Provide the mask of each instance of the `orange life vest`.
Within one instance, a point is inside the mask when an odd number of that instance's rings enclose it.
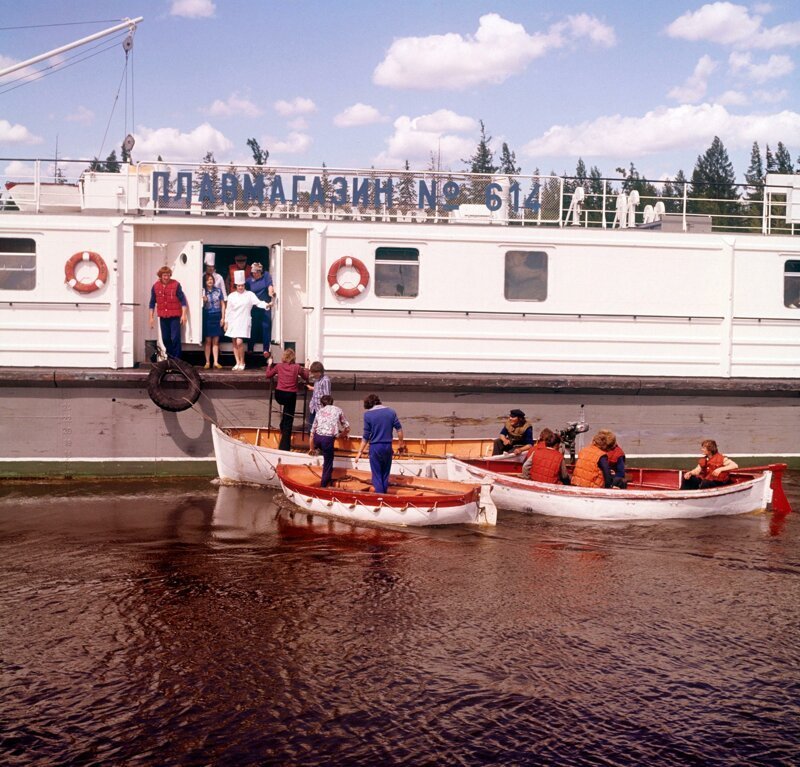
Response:
[[[532,453],[532,461],[530,469],[530,479],[534,481],[545,483],[558,483],[560,480],[560,468],[563,457],[560,451],[555,448],[549,447],[540,442],[535,444],[529,454]]]
[[[596,445],[592,444],[580,450],[573,472],[572,479],[572,484],[582,487],[596,487],[601,488],[605,486],[605,482],[603,474],[598,464],[599,459],[607,454]]]
[[[703,456],[700,460],[701,472],[700,477],[705,480],[725,482],[729,480],[729,472],[722,472],[716,476],[712,476],[712,472],[723,465],[725,458],[722,454],[718,453],[710,457]]]

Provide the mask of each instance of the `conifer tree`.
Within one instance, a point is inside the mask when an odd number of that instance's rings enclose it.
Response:
[[[470,174],[494,174],[500,169],[494,164],[493,154],[490,147],[491,137],[487,137],[483,121],[480,119],[480,139],[473,156],[461,161],[468,165]],[[485,179],[474,179],[471,183],[465,202],[480,203],[484,201],[485,195],[485,187],[489,182]]]
[[[760,151],[758,144],[754,141],[751,151],[751,157],[749,166],[745,174],[745,178],[749,187],[747,194],[747,200],[759,201],[763,199],[763,193],[762,186],[765,179],[764,168]]]
[[[512,176],[520,174],[521,168],[516,165],[516,158],[514,152],[510,150],[507,143],[503,142],[501,151],[500,164],[500,172],[507,175]]]
[[[714,222],[718,225],[732,227],[736,225],[735,219],[728,218],[736,213],[736,204],[732,202],[738,198],[734,170],[722,141],[715,135],[711,145],[703,155],[698,156],[692,176],[690,192],[691,201],[689,207],[690,212],[711,214],[715,218]],[[721,220],[715,217],[722,216]]]
[[[777,147],[775,158],[776,172],[782,174],[791,174],[794,172],[793,165],[790,153],[786,146],[781,142],[779,140]]]

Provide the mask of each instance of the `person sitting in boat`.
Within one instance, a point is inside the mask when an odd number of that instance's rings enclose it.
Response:
[[[524,411],[512,408],[498,438],[493,441],[493,455],[500,455],[507,452],[519,454],[529,449],[533,444],[533,431],[532,424],[526,420]]]
[[[276,376],[276,384],[275,399],[282,407],[282,412],[280,424],[281,437],[279,445],[280,450],[291,450],[291,433],[295,414],[298,389],[298,380],[308,381],[309,373],[307,369],[296,362],[296,355],[294,349],[286,348],[283,353],[281,362],[274,365],[271,364],[271,358],[266,374],[268,381]]]
[[[717,443],[713,440],[707,439],[700,444],[703,454],[698,464],[693,470],[684,472],[680,489],[706,489],[730,484],[731,479],[728,473],[738,468],[738,465],[729,458],[719,453]]]
[[[309,404],[308,423],[310,428],[314,421],[316,414],[321,409],[321,400],[326,395],[330,395],[332,390],[330,377],[326,375],[324,367],[321,362],[315,361],[309,366],[310,376],[310,380],[313,384],[306,384],[308,390],[312,392]]]
[[[162,341],[168,357],[181,358],[181,326],[185,324],[187,318],[188,304],[180,283],[172,279],[172,270],[167,266],[162,266],[157,273],[158,281],[152,286],[149,307],[149,322],[150,328],[154,328],[155,313],[159,318]]]
[[[214,283],[214,287],[220,290],[223,302],[227,300],[227,291],[224,279],[215,269],[215,253],[211,252],[207,252],[204,257],[204,263],[205,269],[203,283],[205,287],[205,277],[209,275],[213,277]]]
[[[333,465],[335,440],[341,434],[346,436],[349,432],[349,424],[340,408],[334,405],[334,398],[329,394],[321,397],[320,402],[321,407],[317,413],[311,428],[309,442],[309,454],[313,454],[318,447],[323,455],[323,465],[321,481],[321,487],[327,487],[331,481]]]
[[[366,446],[370,446],[369,457],[373,488],[375,493],[386,493],[388,489],[392,458],[392,438],[393,430],[397,432],[400,452],[405,451],[403,430],[395,410],[383,405],[377,394],[370,394],[364,400],[364,418],[362,440],[355,460],[360,459]]]
[[[580,451],[572,474],[572,485],[580,487],[610,488],[615,487],[620,488],[619,484],[615,485],[609,463],[607,452],[609,445],[608,434],[614,434],[606,430],[600,430],[594,436],[591,444]]]
[[[624,489],[627,487],[627,481],[625,477],[625,453],[618,443],[614,432],[607,430],[601,430],[606,436],[608,446],[606,452],[612,477],[612,485]]]
[[[561,437],[548,428],[544,428],[540,433],[536,444],[529,449],[521,470],[521,477],[537,482],[570,485],[571,483],[562,452],[559,448]]]

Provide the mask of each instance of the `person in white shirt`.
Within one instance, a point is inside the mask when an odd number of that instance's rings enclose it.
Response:
[[[245,370],[245,348],[244,341],[250,337],[251,329],[251,309],[255,306],[265,309],[270,308],[271,303],[259,300],[254,293],[245,290],[245,270],[237,270],[234,274],[235,292],[229,293],[224,327],[226,335],[233,340],[233,348],[236,363],[232,370]]]
[[[211,252],[207,252],[204,257],[205,272],[204,277],[203,284],[205,287],[205,275],[211,275],[214,279],[214,287],[220,289],[223,301],[227,301],[227,292],[224,279],[219,273],[215,271],[215,253]]]
[[[331,395],[324,395],[320,401],[322,406],[317,412],[311,429],[309,442],[310,446],[309,452],[313,453],[317,446],[321,450],[323,457],[323,465],[321,487],[327,487],[331,481],[333,464],[335,439],[341,434],[348,435],[350,426],[341,409],[333,404],[334,400]]]

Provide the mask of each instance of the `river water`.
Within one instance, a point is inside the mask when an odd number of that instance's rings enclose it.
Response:
[[[767,515],[685,521],[591,523],[501,512],[497,529],[482,531],[464,527],[407,531],[354,528],[301,514],[273,491],[217,487],[203,480],[162,482],[34,483],[0,485],[0,763],[8,765],[435,765],[797,765],[800,761],[800,514]],[[787,481],[793,506],[800,509],[800,472]]]

